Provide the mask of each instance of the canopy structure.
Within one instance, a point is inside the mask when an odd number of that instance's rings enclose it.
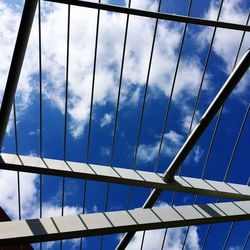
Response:
[[[161,0],[158,4],[158,10],[146,9],[131,6],[133,1],[129,0],[126,7],[123,2],[116,5],[109,3],[74,0],[25,0],[12,58],[2,100],[0,115],[0,147],[2,148],[0,156],[0,170],[17,172],[17,183],[6,183],[18,186],[18,219],[0,222],[0,245],[2,249],[10,245],[28,246],[27,243],[38,243],[35,247],[42,249],[44,242],[60,240],[60,249],[63,249],[63,240],[79,238],[79,247],[84,249],[84,241],[92,236],[99,236],[100,248],[110,249],[110,245],[104,247],[105,235],[123,234],[123,236],[110,238],[117,249],[125,249],[131,242],[137,231],[143,231],[140,245],[142,249],[147,249],[146,235],[145,230],[165,229],[159,249],[163,248],[168,235],[168,228],[185,228],[184,236],[181,242],[181,248],[185,249],[192,226],[208,225],[203,233],[203,241],[199,247],[205,250],[212,224],[222,223],[227,231],[226,237],[221,244],[225,250],[233,234],[236,223],[243,220],[246,237],[243,243],[239,243],[240,248],[247,249],[249,244],[250,194],[248,162],[242,162],[238,168],[249,181],[245,183],[228,180],[229,173],[247,123],[250,106],[248,96],[241,103],[236,93],[231,105],[233,108],[239,101],[244,109],[244,117],[235,125],[237,132],[227,166],[222,180],[218,180],[221,164],[219,157],[213,161],[213,176],[205,177],[208,164],[221,118],[224,106],[245,81],[249,81],[250,49],[243,51],[245,38],[249,33],[249,5],[246,24],[220,21],[220,15],[223,8],[223,0],[219,3],[217,20],[191,16],[192,0],[189,2],[187,15],[168,13],[163,9]],[[54,159],[45,155],[46,149],[43,144],[43,114],[46,110],[43,105],[43,93],[42,62],[43,51],[42,22],[52,8],[41,14],[42,3],[52,6],[63,6],[67,8],[67,23],[65,79],[65,105],[59,105],[63,116],[63,159]],[[70,41],[72,10],[81,10],[96,11],[96,26],[94,44],[93,72],[92,79],[87,79],[91,84],[89,105],[86,150],[86,158],[83,162],[68,160],[67,155],[67,148],[69,121],[73,112],[71,107],[78,98],[71,99],[69,86],[70,80]],[[152,44],[149,59],[147,75],[143,90],[138,95],[142,100],[138,120],[135,148],[132,158],[132,166],[114,166],[115,148],[119,128],[118,119],[121,103],[124,98],[122,88],[124,79],[123,70],[126,66],[126,53],[128,34],[132,17],[144,18],[153,22]],[[98,107],[94,103],[96,78],[98,77],[98,45],[102,42],[99,34],[102,24],[101,13],[108,13],[106,17],[112,19],[116,15],[123,15],[125,22],[123,46],[121,56],[116,102],[113,114],[105,117],[107,122],[111,116],[114,120],[109,164],[95,164],[95,160],[90,159],[91,145],[99,143],[92,139],[91,134],[94,129],[95,111]],[[157,30],[160,26],[160,22],[170,22],[169,26],[182,25],[179,48],[173,73],[172,85],[168,88],[167,103],[162,126],[162,132],[158,137],[158,142],[141,156],[142,166],[153,152],[156,156],[155,164],[151,163],[151,169],[137,169],[136,165],[143,131],[143,119],[147,112],[146,105],[148,92],[150,91],[150,72],[157,40]],[[186,139],[178,139],[177,133],[172,134],[180,144],[170,161],[160,161],[161,152],[165,146],[164,141],[167,135],[171,104],[175,101],[174,94],[177,77],[181,69],[181,59],[185,45],[186,35],[190,26],[209,28],[213,30],[207,53],[202,59],[204,64],[199,87],[190,121],[189,129]],[[38,18],[38,63],[39,121],[40,152],[36,155],[21,154],[18,145],[18,124],[16,112],[17,91],[24,60],[35,18]],[[213,44],[218,42],[215,37],[217,30],[240,31],[241,37],[235,57],[232,61],[233,69],[222,70],[226,78],[218,74],[213,77],[204,77],[210,61],[219,67],[220,61],[215,57],[211,59]],[[39,175],[40,194],[39,207],[36,218],[22,218],[21,192],[20,173],[30,173]],[[51,176],[51,178],[62,178],[61,216],[43,216],[43,194],[53,200],[52,190],[43,193],[43,176]],[[75,181],[84,181],[83,202],[83,210],[73,215],[64,215],[66,195],[65,187],[68,177]],[[186,161],[190,161],[191,156],[203,137],[209,138],[209,144],[200,178],[194,165],[187,174],[182,174]],[[88,198],[95,199],[94,185],[88,190],[89,197],[86,193],[87,181],[107,185],[104,201],[104,208],[90,213],[87,208]],[[113,210],[108,208],[108,202],[115,204],[116,200],[109,201],[111,185],[118,184],[117,193],[124,186],[129,188],[126,207],[119,206]],[[221,81],[225,82],[219,87],[215,84],[215,94],[208,104],[199,109],[198,104],[203,86],[211,82]],[[15,154],[4,149],[8,143],[4,143],[11,118],[12,108],[14,117]],[[137,194],[139,202],[148,196],[143,205],[129,208],[133,188],[144,188]],[[163,196],[174,193],[171,202],[163,202]],[[192,204],[186,204],[184,197],[195,197]],[[175,197],[182,194],[181,202],[175,203]],[[52,79],[46,79],[43,84],[54,84]],[[165,152],[169,153],[174,146],[170,145]],[[189,78],[189,72],[184,70],[184,77]],[[220,155],[226,155],[225,149],[221,148]],[[201,113],[196,123],[195,116],[197,112]],[[128,151],[122,155],[126,163],[125,155],[132,153]],[[215,124],[210,138],[208,133]],[[107,68],[117,68],[111,63]],[[112,36],[110,32],[106,32],[105,36]],[[116,56],[109,54],[109,60]],[[99,152],[95,152],[94,156],[98,157]],[[130,123],[136,123],[132,117]],[[221,130],[227,131],[226,125]],[[107,123],[99,125],[103,128]],[[162,67],[159,62],[156,67]],[[111,46],[108,42],[105,47]],[[199,196],[204,197],[199,201]],[[80,193],[79,188],[75,192]]]

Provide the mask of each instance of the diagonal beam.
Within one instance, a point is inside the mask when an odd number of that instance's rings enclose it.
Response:
[[[164,178],[169,181],[173,180],[174,175],[178,170],[180,166],[186,158],[210,123],[228,97],[234,89],[250,66],[250,48],[242,58],[220,90],[201,118],[200,120],[187,139],[164,174]]]
[[[163,180],[162,175],[157,173],[144,171],[113,167],[103,166],[91,164],[58,160],[43,158],[26,156],[11,154],[1,154],[0,169],[19,171],[24,172],[58,176],[92,180],[104,182],[138,186],[157,189],[196,194],[207,196],[212,196],[231,199],[242,200],[250,200],[250,186],[244,185],[207,180],[181,176],[176,176],[174,182],[170,183]]]
[[[237,85],[241,79],[248,69],[250,64],[250,49],[248,49],[238,64],[234,69],[226,81],[223,86],[210,105],[202,117],[177,154],[164,174],[163,177],[166,181],[170,182],[174,181],[174,176],[177,171],[190,152],[205,130],[219,110],[228,97]],[[149,196],[145,203],[144,202],[143,208],[149,208],[153,206],[163,190],[154,189]],[[128,244],[133,237],[134,232],[126,233],[122,239],[116,249],[125,249]]]
[[[178,227],[203,224],[245,220],[250,220],[250,201],[242,201],[238,202],[214,203],[200,205],[192,205],[169,207],[155,207],[151,209],[140,209],[119,211],[68,216],[37,219],[6,222],[0,222],[0,246],[11,244],[18,244],[58,240],[73,238],[119,233],[130,231],[134,231],[158,229],[169,227]]]
[[[74,0],[44,0],[46,1],[65,4],[69,4],[77,6],[103,10],[115,12],[144,17],[161,19],[162,20],[166,20],[184,23],[196,24],[199,25],[215,27],[229,29],[245,31],[249,32],[250,30],[250,26],[232,23],[217,21],[191,17],[179,15],[170,14],[159,12],[154,12],[145,10],[130,8],[107,4],[93,2]]]
[[[12,106],[14,100],[19,78],[21,71],[26,50],[33,21],[35,13],[38,0],[26,0],[24,6],[18,33],[13,54],[8,76],[5,89],[1,107],[0,112],[0,150],[1,150],[10,115]]]

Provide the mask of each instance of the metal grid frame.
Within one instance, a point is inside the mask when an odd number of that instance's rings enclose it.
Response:
[[[68,5],[67,46],[66,67],[65,106],[64,129],[64,161],[72,172],[68,171],[71,175],[73,171],[66,160],[68,100],[68,78],[69,56],[70,16],[70,6],[72,5],[97,9],[97,22],[93,73],[90,112],[88,134],[87,155],[87,165],[89,162],[89,153],[91,141],[91,127],[95,80],[95,74],[98,43],[99,25],[100,11],[103,10],[127,14],[122,60],[118,93],[111,154],[110,166],[113,171],[118,172],[113,166],[114,147],[116,136],[116,130],[119,111],[120,94],[122,81],[125,52],[126,48],[127,34],[129,26],[129,15],[141,16],[156,19],[155,27],[151,50],[146,83],[144,93],[137,136],[137,140],[134,157],[133,170],[130,171],[136,171],[136,160],[138,148],[140,141],[140,136],[146,99],[152,59],[157,28],[158,20],[167,20],[185,23],[184,30],[169,100],[167,107],[158,154],[155,163],[155,173],[156,175],[162,144],[163,138],[165,131],[177,74],[188,23],[214,27],[214,30],[205,63],[201,81],[194,107],[188,136],[186,141],[164,174],[162,180],[165,181],[165,185],[172,185],[174,178],[178,171],[180,172],[182,163],[187,156],[214,116],[220,111],[211,141],[201,179],[203,179],[207,164],[214,141],[223,110],[223,104],[249,67],[250,61],[250,54],[249,49],[246,53],[240,63],[236,66],[241,48],[246,32],[250,32],[250,28],[248,25],[249,15],[245,25],[223,22],[219,21],[220,14],[224,0],[222,0],[216,21],[202,19],[190,17],[190,12],[192,4],[192,0],[190,0],[187,16],[172,15],[160,12],[161,0],[157,12],[148,11],[131,8],[131,1],[129,1],[128,7],[123,7],[104,4],[100,2],[96,3],[84,1],[72,0],[50,0],[48,1],[66,4]],[[24,165],[18,150],[18,141],[16,119],[15,94],[29,37],[29,36],[38,2],[39,48],[39,70],[40,92],[40,158],[44,162],[42,150],[42,77],[41,32],[41,2],[37,0],[26,0],[18,33],[5,91],[0,112],[0,147],[2,147],[3,140],[7,126],[11,110],[13,103],[14,113],[14,123],[16,147],[16,154],[22,165]],[[223,87],[205,113],[196,127],[192,131],[192,126],[200,95],[217,27],[222,28],[244,31],[234,63],[234,69]],[[223,182],[226,182],[230,167],[249,113],[249,105],[247,110],[240,129],[225,175]],[[144,205],[144,208],[152,207],[162,190],[156,188]],[[127,233],[117,248],[123,250],[135,233]],[[16,166],[18,189],[19,219],[21,219],[20,194],[20,183],[19,170],[22,170]],[[42,219],[42,176],[44,168],[37,171],[40,175],[40,216]],[[64,198],[65,180],[63,176],[62,189],[62,217],[64,214]],[[232,223],[224,244],[225,249],[235,223]],[[86,189],[87,185],[85,179],[84,186],[83,214],[85,210]],[[109,183],[107,186],[105,212],[108,208],[109,190]],[[68,176],[64,172],[59,170],[54,175]],[[209,226],[202,248],[204,249],[210,228]],[[9,165],[2,162],[0,167],[8,169]],[[188,228],[183,244],[184,249],[189,229]],[[246,248],[249,238],[249,234],[244,245]],[[131,188],[128,197],[128,207],[130,199]],[[105,180],[105,176],[100,176],[100,180]],[[163,249],[167,229],[162,244]],[[144,235],[143,235],[141,247],[143,247]],[[106,178],[107,182],[114,181]],[[197,195],[194,202],[194,204],[197,200]],[[220,196],[219,191],[216,196]],[[28,166],[27,171],[31,170]],[[102,248],[102,239],[100,248]],[[143,185],[147,183],[146,180]]]

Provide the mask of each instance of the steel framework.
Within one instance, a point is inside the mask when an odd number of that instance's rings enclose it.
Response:
[[[130,8],[131,0],[126,8],[107,4],[73,0],[46,0],[49,1],[68,5],[66,89],[64,136],[64,159],[59,161],[42,157],[42,129],[40,129],[40,157],[31,157],[19,155],[17,145],[17,154],[1,154],[0,169],[18,171],[18,190],[20,198],[19,171],[40,174],[40,185],[42,185],[42,174],[57,176],[63,176],[62,217],[44,218],[23,221],[0,222],[0,246],[11,244],[20,244],[53,240],[61,240],[70,238],[119,233],[126,233],[116,249],[125,249],[136,231],[214,223],[243,220],[250,220],[250,190],[249,183],[243,185],[227,182],[227,175],[249,112],[250,104],[248,106],[223,182],[203,179],[207,161],[206,161],[201,179],[186,177],[176,175],[180,171],[181,165],[218,112],[219,115],[208,153],[209,158],[214,138],[222,112],[224,103],[249,68],[250,62],[250,50],[248,50],[237,64],[238,59],[245,33],[250,31],[250,26],[248,26],[249,16],[245,25],[218,21],[223,1],[222,0],[218,16],[216,21],[190,17],[191,0],[187,16],[173,15],[160,12],[161,6],[160,0],[158,12]],[[98,166],[89,163],[90,138],[95,78],[96,61],[98,44],[99,22],[101,10],[127,14],[121,70],[113,137],[111,161],[110,166]],[[71,162],[66,160],[68,89],[69,44],[70,26],[70,5],[97,9],[97,19],[93,74],[88,135],[87,162],[83,163]],[[122,78],[129,20],[130,15],[141,16],[149,18],[155,18],[156,22],[148,71],[148,75],[144,95],[137,140],[137,144],[134,157],[134,169],[128,169],[113,167],[113,157]],[[140,137],[142,121],[147,93],[147,89],[156,35],[158,20],[165,20],[185,23],[185,26],[169,102],[167,108],[159,150],[155,166],[155,172],[140,171],[135,169],[135,165]],[[215,27],[206,62],[198,95],[196,101],[190,128],[190,133],[185,142],[164,174],[157,173],[158,162],[173,92],[186,32],[187,24],[192,24]],[[84,214],[73,216],[64,216],[64,177],[84,179],[86,188],[86,180],[94,180],[103,182],[145,187],[154,189],[141,209],[112,212],[106,212],[109,192],[109,185],[108,183],[105,209],[104,213]],[[216,28],[220,28],[244,31],[237,54],[232,72],[196,126],[191,132],[192,125],[201,89],[215,34]],[[41,32],[40,0],[26,0],[24,7],[11,63],[0,112],[0,148],[2,148],[3,142],[13,103],[14,105],[15,131],[16,133],[15,103],[14,99],[36,9],[38,2],[39,26],[40,105],[40,126],[42,126],[42,89]],[[220,203],[218,199],[216,203],[187,206],[153,207],[158,198],[163,190],[196,194],[195,203],[198,195],[213,196],[220,198],[228,198],[242,201]],[[234,225],[232,224],[224,245],[226,247]],[[42,200],[40,200],[40,217],[42,217]],[[20,204],[19,199],[19,219],[21,219]],[[188,230],[183,244],[184,248],[188,234]],[[249,233],[245,245],[247,248]],[[208,229],[204,245],[209,231]]]

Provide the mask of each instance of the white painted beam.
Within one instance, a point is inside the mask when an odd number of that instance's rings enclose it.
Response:
[[[174,227],[188,226],[192,225],[244,220],[250,220],[250,201],[240,201],[236,202],[215,203],[200,205],[192,205],[168,207],[155,207],[151,209],[139,209],[124,211],[120,211],[100,213],[86,214],[67,216],[17,221],[0,222],[0,246],[9,245],[13,243],[19,244],[46,241],[84,237],[99,235],[119,233]]]
[[[26,156],[11,154],[1,154],[0,169],[11,170],[25,172],[42,174],[84,179],[105,182],[146,187],[151,188],[196,194],[208,196],[214,196],[222,198],[226,198],[240,200],[250,200],[250,187],[246,185],[227,183],[180,176],[175,176],[175,181],[171,183],[164,181],[161,175],[156,173],[129,169],[96,165],[90,164],[58,160],[43,158]]]

